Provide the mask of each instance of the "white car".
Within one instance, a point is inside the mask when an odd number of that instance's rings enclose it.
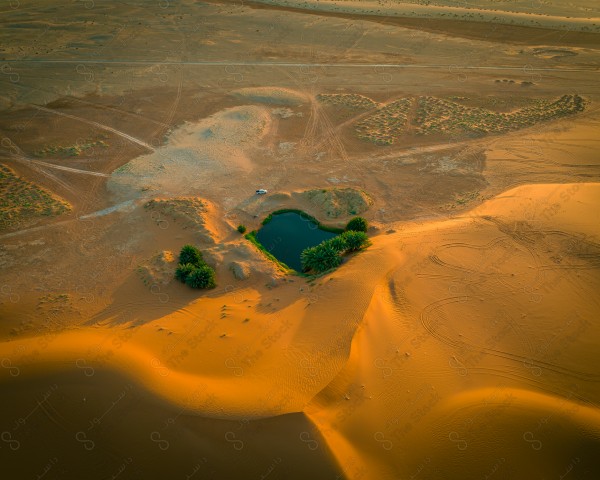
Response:
[[[258,189],[257,191],[256,189],[256,194],[259,195],[267,194],[267,190],[265,189]]]

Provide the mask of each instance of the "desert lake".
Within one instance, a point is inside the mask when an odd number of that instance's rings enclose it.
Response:
[[[322,229],[310,219],[294,212],[288,212],[273,215],[271,220],[261,227],[256,234],[256,239],[262,244],[264,248],[281,262],[298,271],[303,271],[300,257],[303,250],[316,245],[337,235],[336,234]]]

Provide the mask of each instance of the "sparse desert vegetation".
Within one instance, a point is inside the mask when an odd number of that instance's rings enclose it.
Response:
[[[326,189],[314,189],[302,192],[298,195],[302,198],[306,198],[313,204],[321,209],[328,217],[335,218],[348,215],[355,215],[363,213],[373,204],[373,200],[367,193],[362,190],[353,188],[330,188]]]
[[[341,94],[318,94],[316,97],[319,102],[326,104],[344,107],[355,110],[369,110],[377,107],[378,103],[366,96],[354,93],[345,93]]]
[[[455,102],[450,102],[429,96],[418,98],[417,113],[414,120],[417,129],[417,133],[425,135],[436,133],[446,134],[459,131],[481,135],[492,133],[499,133],[528,127],[537,123],[551,120],[578,113],[585,109],[585,100],[578,95],[564,95],[559,99],[554,101],[546,100],[536,100],[533,105],[522,108],[509,113],[499,113],[484,109],[466,107]]]
[[[413,131],[417,135],[424,135],[460,133],[474,135],[496,134],[528,127],[540,123],[579,113],[585,109],[587,102],[581,96],[574,94],[567,94],[556,100],[535,100],[532,105],[509,112],[498,112],[478,107],[466,106],[460,103],[431,96],[420,96],[413,99],[406,98],[396,101],[358,123],[355,128],[357,136],[381,145],[389,145]],[[414,103],[414,114],[410,119],[408,113]]]
[[[412,104],[412,99],[408,98],[402,98],[391,103],[385,106],[375,113],[358,123],[355,128],[357,136],[362,139],[368,140],[381,145],[388,145],[394,142],[397,137],[405,133],[410,109]]]
[[[78,156],[85,152],[89,151],[95,147],[108,148],[109,144],[103,140],[85,140],[83,142],[65,146],[61,145],[51,145],[35,151],[34,154],[36,157],[59,156]]]
[[[70,210],[70,206],[67,202],[57,199],[46,190],[20,177],[12,169],[0,163],[0,229],[8,228],[36,218],[59,215]]]

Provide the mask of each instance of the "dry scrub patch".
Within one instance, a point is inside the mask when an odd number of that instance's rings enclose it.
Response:
[[[384,145],[393,143],[397,137],[403,135],[406,131],[409,113],[412,103],[412,98],[402,98],[387,105],[376,113],[368,117],[356,125],[356,133],[359,138],[371,141],[375,143]]]
[[[346,108],[358,110],[364,109],[365,110],[376,108],[379,104],[370,98],[359,94],[318,94],[316,98],[319,102],[326,104],[345,107]]]
[[[70,206],[67,202],[56,198],[48,191],[18,176],[7,166],[0,164],[0,230],[30,222],[41,217],[59,215],[70,210]]]
[[[363,191],[351,188],[334,188],[332,189],[316,189],[303,192],[300,195],[316,206],[329,217],[336,218],[341,216],[356,215],[364,212],[374,203],[369,195]]]
[[[75,156],[79,156],[83,153],[95,153],[95,148],[99,147],[104,149],[110,146],[103,140],[86,140],[82,142],[79,141],[72,145],[47,145],[40,149],[34,152],[34,155],[38,157],[57,156],[65,156],[70,157]]]
[[[533,105],[508,113],[499,113],[477,107],[471,108],[452,102],[429,96],[419,97],[416,116],[413,123],[417,126],[417,133],[425,135],[436,133],[450,133],[458,131],[480,134],[499,133],[525,128],[540,122],[547,121],[583,111],[585,107],[585,102],[579,95],[565,95],[556,101],[542,100],[536,100]]]
[[[529,127],[541,122],[549,121],[582,112],[588,102],[578,95],[564,95],[555,101],[539,99],[534,100],[531,105],[516,110],[505,112],[498,112],[478,107],[467,106],[460,103],[431,96],[421,96],[414,98],[403,98],[387,105],[377,112],[361,121],[355,126],[356,135],[362,139],[368,140],[380,145],[389,145],[395,143],[399,138],[414,131],[415,135],[450,134],[466,134],[472,136],[502,133]]]

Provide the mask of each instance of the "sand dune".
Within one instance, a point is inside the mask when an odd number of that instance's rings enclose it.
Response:
[[[525,186],[516,188],[470,212],[467,217],[407,227],[395,233],[374,238],[374,247],[350,260],[339,271],[322,279],[310,292],[298,295],[298,287],[288,283],[268,293],[262,289],[240,290],[225,309],[223,296],[205,297],[163,317],[135,328],[96,327],[2,343],[0,355],[18,369],[18,378],[33,385],[59,385],[51,394],[73,396],[71,385],[97,374],[104,379],[119,374],[127,385],[166,412],[180,411],[182,416],[199,415],[205,444],[212,429],[226,424],[205,422],[247,422],[253,428],[268,420],[307,432],[298,441],[330,450],[333,460],[320,459],[319,474],[339,463],[346,478],[408,476],[421,472],[428,478],[471,477],[500,472],[508,479],[541,473],[552,474],[570,467],[594,472],[598,467],[594,452],[600,442],[599,374],[595,368],[596,347],[586,340],[598,336],[593,304],[578,304],[574,312],[568,304],[597,290],[600,247],[590,236],[598,234],[599,184]],[[18,415],[29,394],[19,388],[13,389],[6,408]],[[525,221],[523,216],[555,201],[561,205],[551,216],[538,215]],[[126,442],[111,445],[119,455],[134,455]],[[0,382],[14,382],[14,370],[0,369]],[[283,439],[275,427],[267,429],[275,443]],[[69,412],[61,410],[59,420],[76,423]],[[309,427],[299,412],[306,412],[316,429]],[[88,410],[77,408],[78,422]],[[146,425],[154,412],[138,420]],[[560,254],[559,264],[550,260]]]
[[[98,369],[93,371],[79,370],[13,380],[11,389],[3,394],[0,404],[4,418],[15,420],[4,425],[3,452],[10,460],[2,465],[8,478],[25,478],[39,476],[46,472],[50,478],[110,478],[117,475],[126,478],[162,478],[170,476],[177,478],[241,478],[247,475],[258,478],[262,475],[280,479],[298,476],[317,478],[334,478],[339,471],[319,433],[305,416],[298,413],[260,420],[242,418],[234,420],[219,420],[208,418],[159,400],[136,383],[114,371]],[[211,405],[216,401],[207,390],[198,389],[187,393],[190,401]],[[319,449],[309,448],[306,442],[320,441]],[[35,434],[41,430],[49,437]],[[32,458],[32,450],[40,453]]]
[[[348,479],[355,480],[486,479],[595,479],[600,477],[600,372],[599,367],[600,201],[598,81],[598,6],[591,0],[565,2],[341,1],[76,2],[72,5],[21,0],[3,8],[0,114],[0,215],[10,213],[0,235],[0,477],[12,479]],[[258,230],[264,218],[278,209],[301,209],[329,226],[343,227],[355,214],[367,218],[370,247],[346,256],[337,270],[311,277],[288,274],[239,232]],[[184,244],[195,244],[216,273],[216,288],[194,290],[173,277]]]
[[[573,239],[580,239],[579,227],[588,234],[598,235],[598,220],[589,207],[600,200],[600,185],[530,185],[514,189],[471,212],[468,218],[408,229],[380,240],[390,249],[401,249],[406,259],[392,274],[382,278],[353,343],[349,361],[339,375],[308,405],[306,412],[319,425],[348,478],[358,478],[365,468],[371,478],[411,477],[420,473],[427,478],[483,477],[497,471],[505,478],[527,478],[540,472],[549,476],[568,469],[571,461],[579,464],[578,479],[599,468],[592,453],[599,444],[598,387],[600,376],[589,359],[596,357],[594,345],[584,339],[598,335],[593,308],[579,302],[574,313],[566,299],[592,295],[599,282],[596,275],[586,275],[586,280],[576,278],[597,262],[598,251],[583,264],[572,262],[560,273],[546,269],[537,247],[540,237],[549,237],[556,228],[574,234]],[[519,220],[530,210],[553,204],[552,199],[561,203],[553,217],[537,216],[535,239],[510,228],[499,232],[497,224],[489,223],[490,214],[519,229]],[[435,253],[453,247],[449,262],[439,262]],[[505,276],[508,284],[488,284],[491,272],[495,278]],[[508,241],[510,248],[501,247],[497,256],[489,253]],[[471,238],[468,244],[460,242],[464,234]],[[545,254],[557,253],[541,248]]]

